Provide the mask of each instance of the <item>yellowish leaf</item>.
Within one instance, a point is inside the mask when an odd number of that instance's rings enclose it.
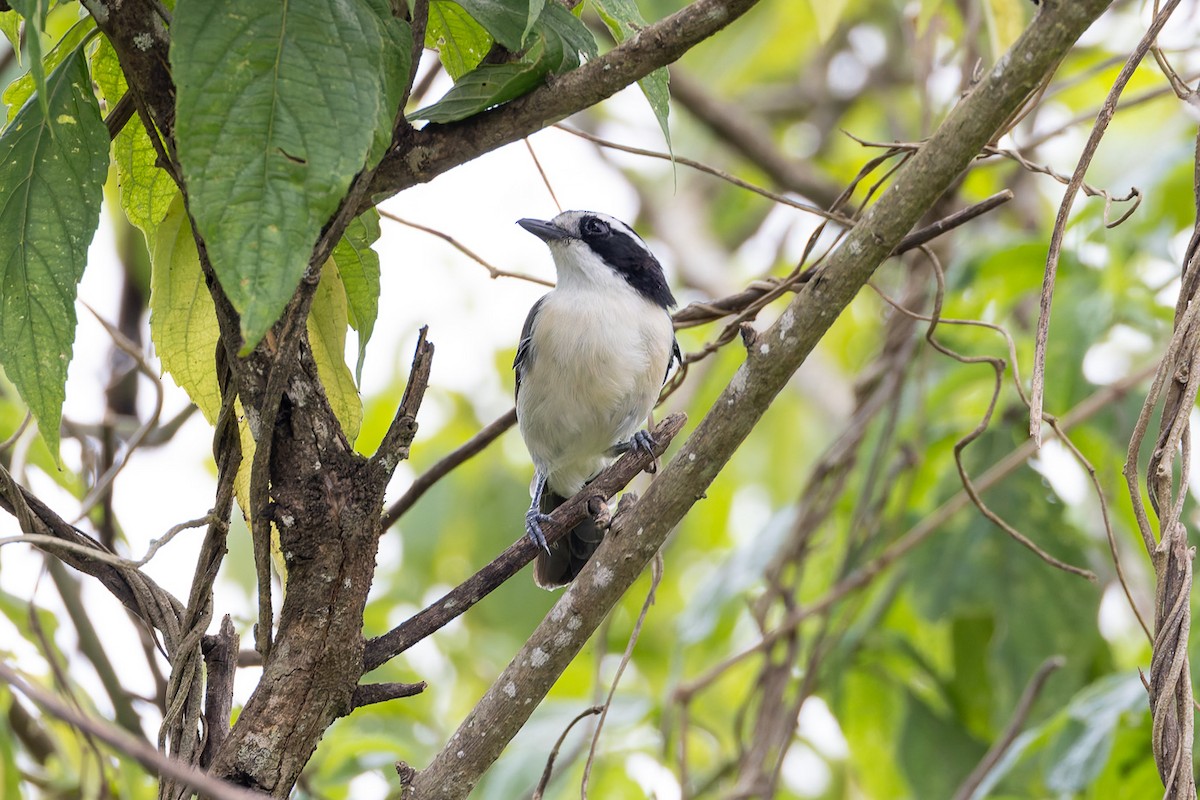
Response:
[[[220,408],[220,398],[215,359],[219,330],[213,302],[205,283],[181,194],[177,192],[164,218],[149,240],[152,266],[150,307],[151,313],[151,337],[164,369],[187,394],[211,424],[215,424]]]
[[[361,400],[351,372],[345,361],[345,351],[348,323],[348,312],[346,291],[335,260],[331,259],[325,263],[307,323],[310,344],[320,379],[331,407],[350,443],[354,442],[361,428],[363,412]]]
[[[810,5],[816,24],[817,32],[821,42],[827,42],[836,30],[844,12],[850,0],[810,0]]]
[[[1027,23],[1026,0],[988,0],[984,4],[985,13],[993,54],[997,58],[1009,49],[1023,31]]]

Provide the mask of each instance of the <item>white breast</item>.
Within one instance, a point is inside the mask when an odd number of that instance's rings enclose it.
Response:
[[[668,312],[642,297],[622,281],[613,281],[601,291],[567,282],[546,296],[534,324],[529,362],[522,379],[517,406],[521,431],[538,472],[546,476],[551,489],[563,496],[571,496],[612,460],[606,454],[613,445],[627,440],[643,426],[658,396],[670,361],[674,336]]]

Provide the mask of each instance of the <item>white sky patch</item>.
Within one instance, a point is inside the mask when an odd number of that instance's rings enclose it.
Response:
[[[1122,324],[1112,327],[1101,341],[1090,347],[1085,355],[1082,366],[1083,374],[1088,381],[1098,385],[1108,385],[1124,377],[1150,363],[1153,358],[1154,342],[1146,333]]]
[[[647,797],[652,797],[656,800],[680,800],[682,793],[677,779],[669,769],[650,756],[644,753],[632,753],[626,759],[625,764],[628,775],[637,783]]]
[[[1143,636],[1139,624],[1120,585],[1114,581],[1106,587],[1102,597],[1098,613],[1098,628],[1102,636],[1110,642],[1128,641]]]
[[[829,788],[832,780],[832,771],[823,758],[807,745],[796,743],[791,746],[784,757],[781,769],[781,777],[788,788],[802,797],[819,797],[824,795]]]
[[[815,696],[810,696],[802,705],[798,718],[798,733],[815,746],[822,756],[832,759],[843,759],[849,757],[849,747],[838,722],[823,699]]]
[[[1059,497],[1068,505],[1077,505],[1086,498],[1088,490],[1088,481],[1086,473],[1066,448],[1056,439],[1049,439],[1043,443],[1041,450],[1035,458],[1031,459],[1031,466],[1044,477]]]
[[[734,542],[743,543],[758,536],[770,519],[772,512],[768,494],[764,488],[756,485],[749,485],[736,491],[730,507],[728,529]]]
[[[391,790],[389,782],[380,773],[372,771],[362,772],[347,783],[347,796],[360,800],[373,800],[377,798],[386,798]]]
[[[827,82],[832,96],[843,98],[852,97],[861,91],[869,78],[869,73],[865,64],[852,52],[843,50],[835,54],[830,61],[827,70]]]
[[[859,60],[869,67],[874,67],[884,63],[888,50],[888,39],[877,26],[864,24],[860,24],[853,27],[847,34],[848,41],[852,49]]]

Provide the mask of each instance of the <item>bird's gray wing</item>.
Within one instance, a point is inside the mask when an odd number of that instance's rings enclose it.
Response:
[[[524,323],[513,364],[513,368],[515,372],[515,381],[514,400],[519,394],[521,381],[524,374],[528,369],[532,362],[533,353],[532,340],[533,329],[536,317],[542,304],[548,295],[544,295],[532,306]]]

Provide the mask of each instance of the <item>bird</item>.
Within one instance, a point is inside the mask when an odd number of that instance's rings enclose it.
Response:
[[[676,304],[661,266],[642,238],[628,225],[605,213],[571,210],[549,220],[521,219],[517,224],[547,244],[557,272],[556,287],[535,302],[525,321],[514,361],[516,410],[519,428],[535,468],[524,532],[539,548],[534,574],[536,584],[549,590],[569,583],[580,571],[603,539],[603,531],[589,518],[549,546],[541,529],[552,511],[576,493],[621,454],[637,447],[650,452],[655,442],[644,426],[674,363],[682,361],[669,310]]]

